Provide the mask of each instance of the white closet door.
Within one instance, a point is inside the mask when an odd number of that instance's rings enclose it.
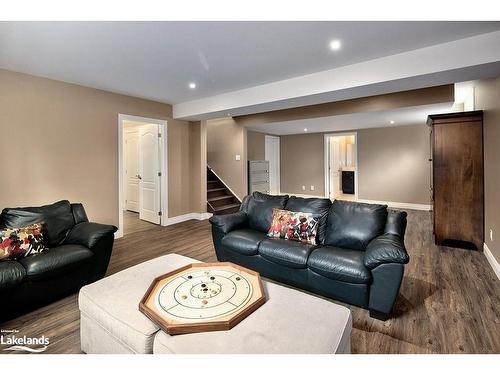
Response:
[[[156,224],[160,224],[160,179],[159,174],[160,170],[159,157],[159,132],[158,125],[154,124],[149,124],[141,127],[139,134],[139,174],[140,208],[139,212],[141,220],[145,220]]]

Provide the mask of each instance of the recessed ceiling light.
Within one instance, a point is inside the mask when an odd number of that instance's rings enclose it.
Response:
[[[395,122],[396,121],[392,120],[391,119],[390,124],[394,124]]]
[[[329,45],[331,50],[333,50],[335,51],[340,49],[341,48],[341,44],[340,40],[332,40]]]
[[[307,132],[309,130],[306,128],[304,128],[304,132]]]
[[[190,89],[195,89],[196,87],[196,83],[192,82],[190,83],[188,84],[190,85],[188,85]]]

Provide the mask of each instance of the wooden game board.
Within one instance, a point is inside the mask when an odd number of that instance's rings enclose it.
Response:
[[[139,305],[139,310],[147,316],[169,334],[175,334],[222,330],[229,330],[262,305],[266,300],[260,277],[258,273],[229,262],[218,263],[194,263],[156,278],[152,283]]]

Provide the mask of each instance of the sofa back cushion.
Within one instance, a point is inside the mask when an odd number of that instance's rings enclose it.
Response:
[[[249,227],[252,229],[267,233],[272,222],[272,212],[273,208],[283,209],[288,199],[288,195],[270,195],[258,192],[254,192],[251,197],[247,200],[245,209],[249,220]]]
[[[75,224],[71,206],[68,200],[63,200],[53,204],[37,207],[30,207],[8,208],[3,209],[1,215],[0,226],[6,228],[20,228],[28,226],[32,224],[44,222],[43,233],[45,244],[49,247],[57,246],[64,240],[68,232]]]
[[[383,234],[387,219],[387,205],[368,204],[337,200],[335,200],[330,208],[327,219],[325,239],[324,244],[344,248],[359,250],[365,250],[369,242],[376,237]]]
[[[407,222],[407,213],[404,211],[400,211],[388,209],[388,214],[384,232],[386,234],[391,234],[399,236],[399,237],[404,238]]]
[[[333,203],[329,199],[325,198],[303,198],[294,196],[290,196],[288,200],[285,207],[286,210],[297,212],[312,213],[319,220],[317,229],[316,238],[316,243],[323,243],[325,234],[326,224],[329,209]]]

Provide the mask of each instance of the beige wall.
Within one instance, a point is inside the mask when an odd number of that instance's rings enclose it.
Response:
[[[430,184],[429,147],[430,141],[428,127],[424,125],[416,125],[412,126],[405,126],[358,130],[358,195],[359,199],[375,200],[397,202],[423,204],[430,204],[430,195],[429,190]]]
[[[207,169],[207,160],[206,121],[190,123],[190,148],[191,152],[190,159],[190,165],[191,179],[190,183],[191,201],[191,212],[206,212],[207,208],[206,198],[207,178],[206,167]]]
[[[189,156],[189,126],[187,122],[171,120],[171,105],[126,96],[33,76],[0,70],[0,117],[1,135],[4,142],[2,181],[0,185],[0,208],[12,206],[39,205],[62,199],[83,203],[91,219],[100,222],[118,224],[118,174],[117,167],[118,149],[117,122],[119,113],[168,120],[169,173],[169,217],[190,212],[189,199],[189,166],[185,161],[185,156]]]
[[[479,81],[475,88],[475,109],[484,111],[484,182],[485,204],[485,242],[497,261],[500,262],[500,219],[500,213],[499,209],[500,205],[500,77],[494,79]],[[489,229],[493,229],[493,241],[490,240]]]
[[[281,173],[280,177],[281,191],[285,193],[313,195],[324,196],[324,137],[323,133],[315,133],[313,134],[285,135],[281,137],[280,147],[281,153],[280,157],[281,163],[280,167]],[[310,190],[311,185],[315,185],[315,191]],[[302,191],[302,185],[306,186],[306,191]]]
[[[265,136],[266,134],[258,132],[251,131],[247,131],[247,156],[248,160],[265,160]]]
[[[221,118],[223,119],[207,120],[207,162],[212,167],[215,172],[234,192],[241,200],[247,193],[247,152],[246,129],[242,126],[235,122],[233,118]],[[240,160],[235,160],[235,155],[240,155]]]
[[[421,204],[430,204],[429,191],[430,180],[429,163],[429,133],[426,125],[393,127],[357,130],[358,140],[357,160],[358,168],[358,199]],[[324,133],[289,135],[281,137],[281,190],[286,193],[324,196]],[[315,191],[310,191],[310,185],[315,185]],[[302,185],[306,186],[306,191],[302,190]]]

